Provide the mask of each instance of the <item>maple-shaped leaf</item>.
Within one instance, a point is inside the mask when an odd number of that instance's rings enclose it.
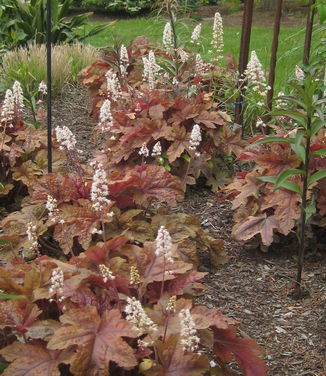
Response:
[[[145,376],[179,376],[183,375],[192,376],[203,376],[209,368],[207,356],[203,354],[191,353],[188,354],[184,352],[179,342],[179,336],[171,334],[165,342],[157,341],[156,344],[159,359],[159,363],[149,370],[145,372]]]
[[[24,150],[26,154],[29,154],[36,150],[36,149],[40,149],[42,147],[46,147],[47,143],[47,132],[42,130],[36,129],[33,127],[27,127],[22,131],[15,133],[16,137],[15,141],[23,146]]]
[[[102,317],[99,316],[95,307],[91,306],[85,306],[81,308],[72,309],[60,317],[60,320],[63,325],[54,335],[47,345],[48,349],[65,349],[70,346],[77,345],[77,352],[82,353],[83,363],[82,369],[79,369],[79,375],[91,375],[98,373],[104,376],[109,374],[109,363],[113,362],[119,365],[120,367],[129,369],[136,366],[137,362],[132,348],[124,341],[122,337],[136,338],[137,336],[131,324],[122,318],[118,310],[114,309],[109,311],[105,311]],[[78,368],[79,364],[73,364],[72,368]],[[81,360],[81,356],[76,359],[77,363]]]
[[[170,132],[171,133],[166,136],[167,140],[173,141],[172,142],[172,143],[168,149],[167,152],[168,158],[170,163],[174,162],[175,160],[181,156],[185,149],[189,148],[190,134],[191,133],[187,133],[185,126],[181,126],[177,125],[179,126],[173,126],[170,131]]]
[[[199,124],[203,124],[208,128],[215,129],[217,124],[218,125],[222,126],[226,124],[226,122],[224,118],[220,116],[221,115],[217,112],[200,111],[202,112],[196,117],[195,121]]]
[[[222,362],[229,363],[232,359],[233,354],[240,367],[243,371],[245,376],[265,376],[267,373],[267,369],[265,363],[260,358],[263,352],[260,346],[252,339],[238,337],[236,331],[233,327],[229,327],[226,329],[220,329],[216,328],[213,328],[214,334],[214,341],[213,352]]]
[[[287,190],[283,189],[279,189],[275,191],[269,190],[266,193],[261,209],[263,211],[269,208],[274,207],[274,217],[278,220],[279,224],[279,232],[285,235],[288,235],[294,226],[297,220],[300,218],[301,210],[300,203],[301,205],[301,198],[299,194],[292,191]]]
[[[232,208],[233,210],[238,208],[242,205],[246,204],[248,198],[252,196],[256,198],[260,197],[259,196],[259,189],[262,184],[263,186],[263,184],[258,178],[258,173],[254,170],[251,172],[246,174],[245,178],[237,181],[241,184],[240,185],[239,188],[235,187],[239,192],[239,193],[233,201],[232,204]],[[231,185],[232,188],[232,182],[231,184],[227,189],[229,190]]]
[[[257,234],[260,234],[263,244],[267,246],[271,245],[273,241],[273,229],[279,229],[279,223],[275,216],[267,216],[265,212],[265,214],[257,216],[250,216],[240,223],[234,226],[232,233],[235,240],[240,241],[245,241],[251,238]]]
[[[100,218],[93,208],[91,201],[84,199],[78,199],[78,205],[61,204],[59,208],[59,217],[65,221],[64,227],[60,224],[55,225],[54,238],[59,241],[60,245],[66,254],[69,253],[73,245],[74,238],[77,237],[80,245],[85,249],[89,248],[92,237],[92,232],[94,228],[98,228],[101,222]]]
[[[13,178],[14,180],[23,182],[24,184],[28,186],[31,181],[35,179],[36,179],[37,176],[41,176],[42,172],[39,168],[33,161],[29,160],[19,166],[15,167],[12,169],[13,173]]]
[[[58,173],[49,173],[51,174],[46,174],[32,183],[31,202],[34,203],[46,203],[48,195],[50,195],[57,200],[58,205],[62,202],[76,201],[81,198],[85,198],[89,197],[90,191],[84,183],[79,177],[69,175],[65,176]]]
[[[131,175],[138,180],[135,191],[134,199],[137,204],[141,205],[155,199],[161,202],[166,202],[169,206],[174,206],[183,199],[184,194],[180,180],[176,177],[170,174],[164,167],[155,165],[143,165],[135,168]]]
[[[45,375],[50,376],[60,376],[61,373],[58,367],[61,364],[69,364],[73,354],[71,350],[57,351],[59,350],[49,350],[40,342],[23,344],[23,343],[16,342],[0,350],[0,353],[7,361],[12,362],[5,370],[2,374],[4,376],[20,376],[37,375],[41,376]]]
[[[301,162],[300,160],[292,150],[290,146],[286,144],[281,145],[276,143],[267,148],[265,147],[259,147],[253,150],[251,155],[250,153],[250,159],[255,161],[260,167],[263,171],[264,175],[278,176],[282,171],[289,169],[294,169],[300,166]]]
[[[41,313],[42,311],[38,309],[37,305],[28,303],[24,300],[9,300],[0,302],[0,328],[2,329],[8,327],[14,328],[23,334],[27,331],[27,327],[32,324]]]
[[[248,144],[242,137],[241,130],[240,128],[234,131],[233,131],[227,126],[223,126],[223,127],[219,132],[219,137],[214,137],[214,141],[217,147],[219,148],[221,147],[220,143],[222,143],[223,148],[229,156],[233,154],[238,157],[244,150],[245,148]]]

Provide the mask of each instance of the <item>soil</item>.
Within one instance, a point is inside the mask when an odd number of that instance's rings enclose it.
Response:
[[[244,331],[262,345],[266,353],[265,359],[268,366],[270,376],[282,376],[286,375],[301,376],[326,376],[325,350],[326,346],[326,252],[315,250],[308,251],[305,262],[304,282],[307,295],[302,300],[294,300],[290,295],[296,273],[295,255],[297,250],[296,242],[280,243],[273,247],[266,254],[257,248],[257,241],[242,245],[232,240],[231,233],[233,223],[230,201],[219,202],[216,195],[205,188],[188,190],[184,202],[176,209],[197,216],[204,228],[217,238],[223,239],[226,252],[230,256],[227,264],[214,267],[210,264],[207,257],[199,252],[200,260],[200,270],[209,272],[205,281],[208,287],[207,292],[198,299],[199,303],[220,309],[223,314],[239,320],[242,324]],[[91,102],[85,89],[78,86],[69,86],[62,95],[53,101],[53,125],[68,125],[77,137],[77,147],[85,151],[84,156],[86,161],[92,154],[93,123],[89,116]]]

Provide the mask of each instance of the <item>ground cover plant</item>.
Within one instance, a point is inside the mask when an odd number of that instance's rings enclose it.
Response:
[[[2,222],[4,233],[1,237],[3,249],[12,259],[0,268],[1,308],[1,356],[10,363],[3,375],[16,375],[30,371],[42,374],[59,374],[68,370],[74,375],[97,374],[130,374],[163,375],[173,372],[203,375],[211,370],[211,374],[228,374],[227,365],[234,357],[246,375],[266,375],[266,368],[261,358],[262,350],[255,342],[244,335],[236,321],[222,315],[218,310],[194,305],[191,297],[206,288],[199,282],[205,274],[196,271],[196,242],[202,247],[213,248],[223,257],[221,244],[204,233],[196,221],[184,215],[169,215],[168,211],[162,209],[158,212],[148,204],[154,200],[172,205],[183,197],[182,184],[162,166],[144,165],[116,170],[104,168],[100,161],[94,160],[91,166],[80,164],[74,136],[66,127],[57,127],[55,133],[60,152],[66,154],[68,166],[64,168],[62,155],[51,174],[32,168],[31,154],[21,151],[26,158],[23,183],[27,188],[21,210],[12,212]],[[13,148],[17,139],[7,140],[6,135],[9,128],[15,135],[24,122],[19,116],[22,106],[21,88],[16,84],[12,99],[8,91],[2,110],[3,146],[10,141]],[[43,131],[33,129],[33,142],[37,145]],[[15,173],[15,166],[8,165],[8,170]],[[61,258],[51,258],[51,251]]]
[[[201,175],[207,179],[207,184],[214,187],[223,186],[229,177],[218,163],[218,159],[224,160],[238,154],[246,144],[241,138],[241,129],[232,130],[231,119],[225,110],[229,98],[224,96],[223,87],[227,81],[230,86],[235,85],[235,71],[220,68],[218,63],[223,51],[223,35],[219,23],[221,18],[216,18],[213,34],[212,63],[205,62],[197,51],[200,39],[201,25],[196,26],[191,37],[193,44],[192,50],[185,50],[179,46],[171,19],[164,28],[162,48],[153,48],[145,38],[139,38],[127,48],[123,45],[107,52],[106,56],[102,56],[90,66],[80,73],[79,78],[81,83],[88,87],[93,100],[93,118],[99,121],[97,129],[105,138],[102,152],[96,155],[108,166],[120,166],[149,163],[161,165],[179,177],[184,188],[187,184],[194,184]]]

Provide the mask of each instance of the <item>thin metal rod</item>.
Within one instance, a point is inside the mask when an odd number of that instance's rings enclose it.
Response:
[[[51,99],[51,85],[52,87],[51,78],[51,0],[47,0],[47,129],[48,135],[47,133],[48,147],[48,172],[51,173],[52,171],[52,122]]]
[[[308,11],[306,26],[305,43],[304,45],[303,62],[304,65],[308,65],[309,61],[310,52],[312,36],[313,27],[315,12],[315,6],[314,8],[315,0],[310,0]]]
[[[243,16],[242,25],[242,29],[240,49],[239,64],[239,79],[241,79],[246,68],[248,63],[251,32],[253,11],[254,5],[254,0],[245,0]],[[235,106],[235,123],[242,125],[243,121],[242,110],[242,105],[244,93],[244,89],[242,89],[236,101]]]
[[[272,101],[274,92],[275,74],[277,55],[279,37],[280,27],[282,12],[282,8],[283,0],[277,0],[275,13],[274,28],[272,47],[270,62],[269,83],[270,90],[269,88],[267,95],[267,106],[269,111],[273,110],[272,109]]]

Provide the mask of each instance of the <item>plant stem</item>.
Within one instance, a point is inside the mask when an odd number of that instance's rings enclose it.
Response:
[[[165,320],[165,326],[164,333],[162,341],[164,343],[166,338],[167,330],[170,316],[170,312],[169,311]]]
[[[163,269],[163,277],[162,281],[160,294],[160,298],[162,298],[164,290],[165,275],[166,263],[166,259],[164,255],[163,258],[164,256]]]
[[[307,125],[307,140],[305,150],[305,165],[304,167],[305,173],[303,177],[302,206],[301,204],[300,232],[300,241],[297,262],[297,275],[295,289],[295,296],[299,297],[301,294],[301,285],[303,265],[304,261],[305,241],[305,232],[306,228],[305,224],[306,220],[307,195],[308,185],[309,160],[310,142],[311,118],[311,116],[308,116]]]

